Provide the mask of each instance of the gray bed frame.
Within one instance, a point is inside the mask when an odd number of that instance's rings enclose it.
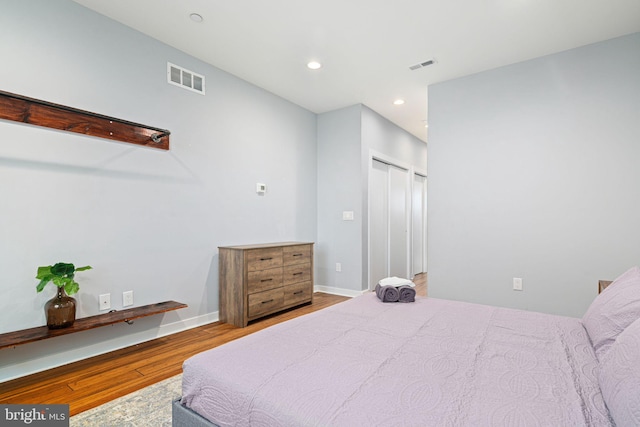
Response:
[[[195,412],[181,404],[181,397],[172,402],[172,427],[219,427]]]

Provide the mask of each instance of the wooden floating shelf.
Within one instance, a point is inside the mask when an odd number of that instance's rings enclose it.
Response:
[[[612,283],[612,281],[606,280],[599,280],[599,288],[598,293],[600,293],[607,287]]]
[[[167,150],[169,149],[169,139],[170,131],[103,115],[6,92],[0,90],[0,119],[9,120],[97,137]]]
[[[0,349],[28,343],[96,328],[122,322],[129,322],[134,319],[162,313],[187,307],[186,304],[173,301],[168,301],[132,308],[120,311],[116,311],[78,319],[76,319],[73,325],[69,327],[58,329],[50,329],[46,326],[37,327],[8,333],[0,334]]]

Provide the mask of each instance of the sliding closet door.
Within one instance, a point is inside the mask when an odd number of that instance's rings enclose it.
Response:
[[[408,231],[409,225],[408,218],[409,206],[408,171],[389,165],[388,169],[389,177],[389,248],[390,252],[389,261],[390,267],[389,276],[409,277]]]
[[[369,237],[370,253],[370,289],[373,289],[378,281],[383,278],[388,277],[389,267],[389,242],[388,235],[389,211],[388,207],[389,203],[388,188],[388,165],[374,159],[370,177],[369,205],[370,239]]]
[[[426,197],[427,179],[424,175],[414,174],[413,186],[412,209],[412,274],[415,275],[420,273],[427,272],[426,253],[426,205],[427,201]]]
[[[372,289],[380,279],[392,276],[409,277],[409,242],[408,238],[410,195],[409,190],[408,171],[403,169],[374,159],[370,176],[369,207],[370,234],[369,238],[370,248],[370,285]]]

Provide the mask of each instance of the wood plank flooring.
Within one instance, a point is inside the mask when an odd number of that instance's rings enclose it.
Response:
[[[168,378],[181,373],[184,360],[196,354],[278,323],[325,308],[350,298],[317,292],[314,296],[313,303],[277,314],[251,323],[245,328],[239,328],[225,323],[217,322],[115,351],[49,370],[6,382],[0,384],[0,403],[29,403],[33,404],[70,403],[70,414],[74,415]],[[417,294],[426,296],[426,273],[414,277]]]

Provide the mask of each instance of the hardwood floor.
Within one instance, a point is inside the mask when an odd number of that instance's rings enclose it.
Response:
[[[416,287],[415,286],[417,296],[422,296],[426,297],[427,295],[427,273],[421,273],[417,275],[411,280],[415,283]]]
[[[245,328],[239,328],[225,323],[217,322],[115,351],[63,366],[6,382],[0,384],[0,403],[29,403],[33,404],[70,403],[70,414],[74,415],[168,378],[181,373],[184,360],[196,354],[273,325],[333,305],[349,298],[319,292],[314,294],[314,299],[312,304],[289,310],[251,323]],[[414,277],[417,294],[426,296],[426,273]]]

